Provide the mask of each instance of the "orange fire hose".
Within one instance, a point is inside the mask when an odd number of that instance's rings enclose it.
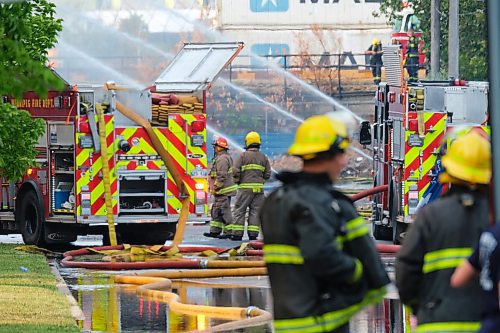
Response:
[[[246,308],[236,307],[225,307],[185,304],[181,302],[179,296],[171,292],[172,282],[170,279],[187,278],[192,277],[199,278],[203,278],[227,276],[249,276],[266,275],[268,271],[264,268],[241,268],[239,269],[192,270],[184,271],[159,271],[143,273],[135,276],[128,275],[120,276],[115,276],[115,282],[125,284],[130,284],[139,285],[137,293],[141,296],[164,302],[168,304],[171,311],[187,315],[197,315],[201,313],[213,318],[234,321],[232,322],[219,325],[209,328],[210,332],[225,330],[232,330],[245,327],[264,324],[272,320],[272,315],[267,311],[251,306]]]

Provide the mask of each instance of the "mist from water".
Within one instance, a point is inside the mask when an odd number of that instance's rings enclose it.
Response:
[[[84,52],[75,48],[67,40],[61,39],[59,46],[63,49],[67,49],[71,53],[77,55],[79,59],[85,59],[86,62],[97,67],[96,73],[97,77],[108,76],[102,79],[98,82],[105,82],[111,79],[123,84],[141,89],[145,85],[113,69],[95,57],[88,55]],[[355,114],[344,106],[314,87],[303,81],[266,58],[253,54],[252,57],[265,64],[278,73],[295,82],[305,89],[320,97],[339,110],[349,111],[359,122],[363,119]],[[122,37],[128,41],[141,46],[137,50],[138,54],[144,57],[148,56],[146,51],[150,51],[160,55],[165,60],[169,60],[173,57],[172,53],[163,51],[158,47],[142,39],[120,31],[112,27],[103,28],[104,24],[100,22],[101,28],[95,30],[101,31],[111,38],[115,43],[117,37]],[[261,97],[225,79],[219,78],[219,80],[236,91],[257,100],[258,102],[299,123],[303,122],[302,118],[298,117],[276,105],[265,100]],[[176,17],[181,19],[186,25],[190,25],[199,29],[214,39],[225,39],[222,34],[211,29],[206,25],[194,19],[189,19],[190,15],[185,15],[174,9],[162,9],[169,12],[169,17]],[[81,21],[81,16],[85,17],[86,25],[92,25],[99,21],[82,12],[62,9],[62,12],[67,13],[74,16],[76,22]],[[113,57],[113,43],[107,43],[107,47],[102,53],[110,52],[110,57]],[[217,135],[223,136],[227,138],[227,135],[215,130],[212,126],[208,126],[207,130]],[[356,147],[352,147],[354,151],[370,159],[372,158]],[[240,151],[244,150],[242,146],[237,144],[233,140],[229,139],[234,147]],[[96,47],[90,42],[87,49],[102,50],[102,48]],[[78,34],[78,26],[72,24],[74,33]],[[164,43],[173,49],[175,43]],[[192,10],[196,1],[193,1],[189,10]],[[115,48],[115,54],[119,49]]]
[[[90,82],[81,82],[90,84],[103,83],[103,84],[111,79],[117,83],[125,85],[134,88],[138,89],[142,89],[143,85],[131,78],[121,73],[106,65],[97,59],[74,47],[68,42],[61,38],[58,38],[58,47],[65,49],[69,54],[73,54],[76,59],[80,58],[85,60],[85,62],[91,62],[98,68],[99,72],[94,75],[101,78],[101,80],[97,82],[96,81]]]
[[[246,89],[236,85],[229,81],[223,78],[218,78],[218,80],[222,82],[226,85],[245,95],[249,96],[254,99],[271,108],[285,116],[298,122],[301,123],[304,121],[302,118],[298,117],[287,111],[286,111],[278,106],[265,100],[261,97],[257,95]]]
[[[318,89],[304,81],[282,68],[280,66],[269,59],[261,56],[250,51],[249,54],[251,58],[264,65],[288,79],[292,80],[306,90],[314,94],[324,100],[331,105],[335,107],[336,110],[346,111],[352,113],[359,123],[365,120],[343,105],[335,100],[334,98],[327,95]],[[201,22],[191,20],[188,18],[178,14],[174,8],[171,9],[167,8],[165,10],[176,13],[176,17],[187,21],[205,33],[218,40],[228,40],[223,34],[218,31],[213,30]]]

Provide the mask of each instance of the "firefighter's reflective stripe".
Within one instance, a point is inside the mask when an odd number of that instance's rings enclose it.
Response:
[[[301,265],[304,263],[304,259],[301,254],[299,248],[295,246],[282,244],[270,244],[263,246],[264,255],[264,259],[265,263],[270,264],[290,264]]]
[[[419,333],[470,333],[477,332],[480,327],[480,322],[438,322],[436,323],[428,323],[417,326],[416,332]]]
[[[405,132],[405,139],[404,178],[404,195],[403,199],[405,216],[409,215],[408,196],[411,185],[417,185],[419,199],[423,197],[426,190],[429,185],[432,178],[428,176],[435,164],[436,160],[435,152],[439,149],[446,127],[446,114],[435,112],[424,112],[423,114],[425,129],[424,138],[421,147],[417,146],[409,146],[410,135],[414,135],[419,133],[407,130]],[[416,112],[410,112],[410,115],[418,116]]]
[[[244,189],[250,189],[254,192],[262,192],[263,190],[264,184],[260,183],[241,183],[239,186],[239,188]]]
[[[219,221],[213,221],[213,220],[209,222],[210,227],[213,227],[223,229],[224,227],[224,223]]]
[[[453,268],[457,267],[461,262],[472,254],[472,248],[446,248],[448,249],[443,249],[426,253],[424,256],[424,263],[422,269],[423,273],[430,273],[439,270]]]
[[[353,283],[359,281],[360,277],[361,278],[363,271],[363,266],[361,262],[358,258],[355,258],[355,270],[352,278],[350,282]]]
[[[274,324],[275,332],[287,332],[308,333],[325,332],[333,330],[347,323],[351,317],[362,309],[365,305],[376,303],[382,299],[386,292],[385,288],[373,290],[368,292],[362,302],[353,305],[347,308],[330,312],[317,316],[312,316],[301,318],[274,320]]]
[[[231,224],[230,226],[232,231],[244,231],[244,225]]]
[[[264,171],[265,171],[265,167],[261,165],[257,164],[246,164],[241,166],[241,171],[253,170]]]
[[[259,233],[260,231],[260,227],[256,225],[248,225],[247,229],[248,229],[249,232],[254,232]],[[244,227],[243,228],[244,230]]]
[[[228,187],[220,189],[220,190],[215,192],[215,194],[220,195],[222,195],[230,193],[235,191],[239,188],[238,187],[237,185],[233,185]]]
[[[369,233],[368,227],[366,226],[364,218],[360,217],[356,217],[358,218],[353,219],[345,223],[346,234],[342,238],[342,243],[354,240],[355,239],[365,235]]]

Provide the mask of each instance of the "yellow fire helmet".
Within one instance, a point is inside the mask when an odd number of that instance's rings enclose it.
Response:
[[[293,144],[288,148],[288,154],[300,157],[305,160],[309,160],[314,158],[320,153],[334,153],[345,150],[349,145],[349,140],[347,136],[347,129],[345,123],[328,115],[316,115],[307,119],[298,127]]]
[[[374,38],[372,41],[372,45],[375,45],[380,44],[380,40],[378,38]]]
[[[492,173],[491,168],[491,148],[489,140],[476,131],[473,130],[459,137],[451,144],[446,153],[442,158],[442,164],[446,171],[440,176],[439,181],[442,183],[454,182],[454,179],[473,184],[489,184],[490,182]]]
[[[260,136],[257,132],[253,131],[252,131],[248,133],[245,138],[245,143],[246,147],[248,147],[252,144],[256,144],[260,145],[261,144],[261,140]]]

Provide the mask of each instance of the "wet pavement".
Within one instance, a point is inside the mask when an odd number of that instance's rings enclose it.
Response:
[[[60,272],[85,315],[85,320],[78,323],[83,332],[169,332],[173,333],[206,330],[225,321],[213,319],[202,313],[195,315],[183,315],[170,311],[166,304],[136,295],[136,286],[114,284],[113,276],[119,274],[130,274],[138,271],[101,271],[60,267]],[[176,281],[173,286],[173,292],[178,294],[181,302],[189,304],[240,307],[256,306],[272,313],[272,301],[268,278],[263,277],[243,277],[204,279],[193,279]],[[391,286],[385,300],[376,306],[368,307],[351,320],[351,333],[402,333],[407,332],[406,328],[411,320],[398,300],[395,288]],[[212,239],[201,236],[208,229],[208,225],[187,225],[183,245],[198,245],[223,247],[225,248],[239,246],[240,242]],[[239,329],[234,332],[272,332],[271,324]],[[99,237],[87,237],[77,242],[75,246],[95,246],[100,245]],[[383,260],[390,275],[393,275],[394,256],[383,256]]]

